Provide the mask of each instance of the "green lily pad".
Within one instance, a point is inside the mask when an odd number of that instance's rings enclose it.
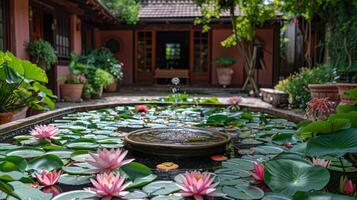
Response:
[[[98,148],[100,146],[96,143],[92,142],[73,142],[66,145],[66,146],[71,149],[78,150],[94,150]]]
[[[145,177],[151,175],[152,173],[151,169],[145,165],[141,163],[136,162],[132,162],[128,164],[121,167],[120,170],[124,172],[131,180],[136,180],[134,179]]]
[[[82,162],[88,160],[92,160],[92,158],[89,153],[88,151],[84,150],[79,150],[81,151],[76,151],[71,154],[71,158],[73,161]]]
[[[265,163],[265,182],[273,192],[275,192],[290,196],[294,195],[298,191],[302,191],[319,190],[325,187],[329,181],[330,177],[329,171],[327,169],[320,167],[312,167],[310,163],[300,161],[296,159],[295,160],[287,159],[274,159]]]
[[[171,195],[160,195],[158,196],[154,196],[156,197],[151,198],[151,200],[183,200],[184,198],[179,196]]]
[[[67,173],[69,174],[76,175],[90,175],[93,173],[89,170],[91,169],[80,168],[82,167],[67,166],[69,167],[62,167],[62,170]]]
[[[143,199],[147,197],[148,196],[145,192],[138,190],[134,190],[136,191],[133,191],[124,196],[123,199]]]
[[[266,154],[278,154],[284,151],[284,149],[280,147],[276,146],[260,146],[252,148],[255,152],[255,153]]]
[[[95,197],[95,193],[83,190],[75,190],[73,191],[65,192],[58,195],[51,200],[66,200],[83,199],[93,199]]]
[[[262,200],[292,200],[292,198],[282,194],[276,193],[266,193]]]
[[[329,193],[323,192],[297,192],[294,196],[294,200],[326,200],[324,199],[333,200],[351,200],[356,199],[349,196],[342,195]]]
[[[92,176],[82,176],[76,175],[64,174],[60,177],[59,182],[59,183],[67,185],[82,185],[90,183],[90,179],[94,177]]]
[[[157,195],[164,195],[171,194],[171,193],[179,191],[180,189],[174,182],[170,181],[155,181],[143,187],[142,190],[147,193],[147,194],[156,196]]]
[[[0,170],[4,172],[15,171],[25,171],[25,170],[27,166],[27,162],[24,158],[17,156],[6,156],[2,161],[0,164]]]
[[[233,198],[240,199],[248,200],[255,199],[261,199],[264,195],[264,193],[260,188],[252,186],[239,186],[235,187],[229,186],[225,186],[222,188],[222,192],[228,196]]]
[[[50,154],[55,155],[62,159],[67,159],[71,157],[69,156],[73,153],[72,151],[64,150],[60,150],[58,151],[50,151],[46,153],[47,155]]]
[[[135,179],[127,186],[127,189],[138,188],[148,184],[153,181],[157,178],[157,175],[151,174],[149,175],[144,177],[140,177]]]
[[[46,193],[41,192],[39,189],[32,188],[31,186],[23,184],[22,182],[16,181],[14,182],[10,182],[10,184],[14,189],[15,194],[16,194],[22,199],[41,200],[49,200],[52,198],[52,194]],[[11,197],[6,199],[10,200],[14,200],[16,198]]]
[[[22,148],[13,149],[8,151],[7,151],[6,155],[9,156],[17,156],[25,158],[32,158],[40,156],[46,153],[41,149],[39,148],[24,147]]]
[[[64,165],[62,161],[58,156],[50,154],[48,154],[38,157],[37,157],[29,161],[27,168],[27,170],[34,170],[40,172],[43,170],[51,171],[54,170],[59,169]]]

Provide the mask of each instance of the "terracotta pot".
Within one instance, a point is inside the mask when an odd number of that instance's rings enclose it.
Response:
[[[231,84],[232,75],[234,74],[234,70],[232,68],[226,67],[219,67],[216,69],[217,73],[218,81],[219,85],[221,85],[225,88],[227,86]]]
[[[60,84],[61,97],[62,99],[70,101],[80,101],[81,99],[83,87],[83,84],[62,84],[61,86]]]
[[[339,102],[340,101],[340,97],[338,93],[338,91],[337,84],[310,84],[308,85],[311,96],[311,97],[322,98],[327,98],[331,101],[335,102]]]
[[[25,108],[15,111],[10,112],[0,113],[0,124],[3,124],[11,122],[17,120],[21,119],[26,118],[26,113],[28,109],[26,106]]]
[[[340,94],[341,104],[349,104],[353,103],[354,99],[348,97],[344,95],[345,93],[346,92],[352,89],[357,88],[357,84],[347,83],[340,83],[342,84],[337,84],[338,90],[339,96]]]
[[[103,90],[106,92],[116,92],[118,87],[117,86],[118,84],[117,79],[113,79],[113,82]]]

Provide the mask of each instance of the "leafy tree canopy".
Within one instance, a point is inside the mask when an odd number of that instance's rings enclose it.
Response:
[[[119,17],[129,24],[136,24],[139,20],[140,3],[139,0],[100,0],[102,3],[112,11]]]

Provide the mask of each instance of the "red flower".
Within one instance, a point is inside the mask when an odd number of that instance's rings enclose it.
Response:
[[[356,184],[353,183],[352,180],[348,180],[344,183],[343,192],[346,194],[351,194],[355,193],[357,189],[356,188]]]
[[[250,171],[248,171],[251,176],[255,179],[260,182],[264,182],[265,173],[264,170],[264,165],[262,163],[258,163],[254,162],[255,173]]]
[[[146,105],[139,105],[135,106],[135,108],[138,112],[142,112],[146,113],[149,109]]]
[[[228,157],[227,157],[223,155],[214,155],[210,157],[212,158],[211,159],[215,161],[223,161],[228,160]]]

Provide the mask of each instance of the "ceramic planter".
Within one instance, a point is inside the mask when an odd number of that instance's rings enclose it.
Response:
[[[0,113],[0,124],[3,124],[11,122],[17,120],[26,118],[26,114],[28,109],[26,106],[25,108],[15,111],[10,112]]]
[[[345,93],[346,92],[352,89],[357,88],[357,84],[349,83],[340,83],[342,84],[337,84],[338,90],[339,96],[340,94],[341,104],[349,104],[353,103],[354,100],[344,95]]]
[[[117,79],[113,79],[113,82],[103,90],[106,92],[116,92],[118,88],[117,86],[118,84]]]
[[[234,70],[232,68],[228,67],[219,67],[215,70],[217,71],[217,76],[219,85],[222,85],[225,89],[225,87],[230,85],[231,83],[233,73],[234,75]]]
[[[83,88],[83,84],[64,84],[60,85],[61,98],[67,101],[80,101],[81,99]]]
[[[340,96],[338,92],[337,84],[309,84],[308,86],[312,99],[313,97],[320,98],[328,98],[328,100],[335,102],[339,102],[340,100]]]

